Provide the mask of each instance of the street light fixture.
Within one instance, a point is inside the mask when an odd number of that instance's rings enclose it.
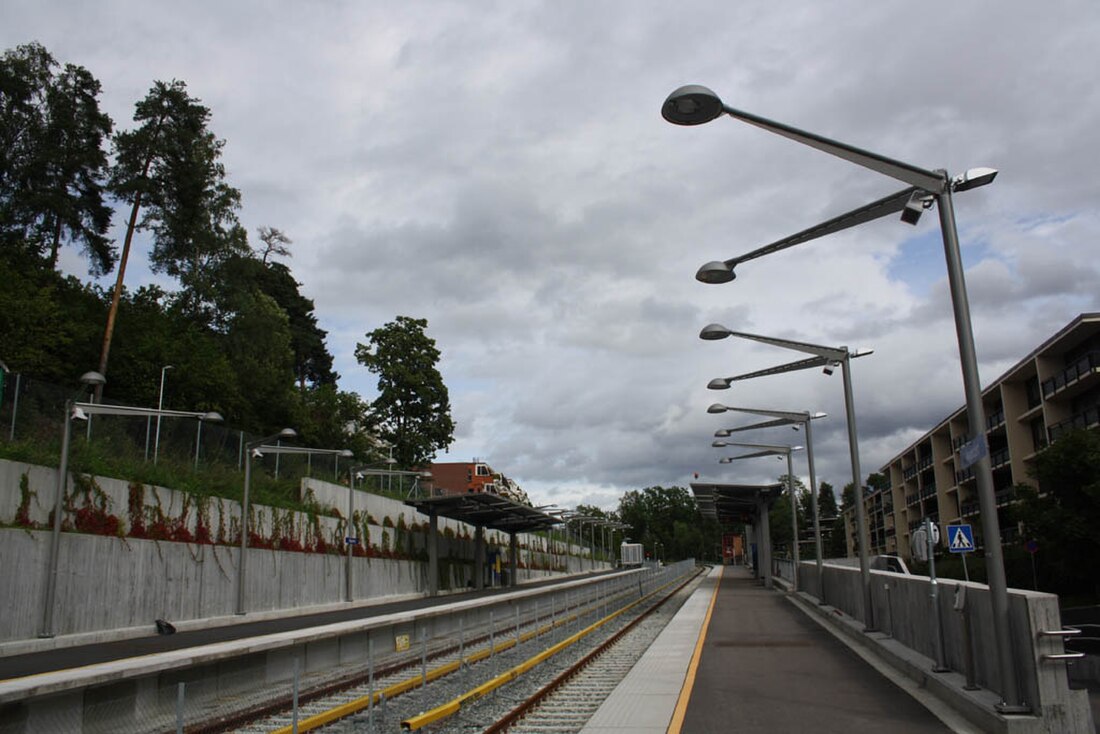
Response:
[[[708,413],[739,412],[773,417],[773,420],[746,426],[718,430],[714,434],[716,438],[727,438],[734,432],[789,425],[796,430],[803,426],[806,433],[807,456],[810,485],[811,507],[812,511],[818,580],[818,598],[824,604],[823,549],[820,528],[818,497],[819,490],[816,481],[811,420],[825,418],[828,414],[821,412],[811,413],[807,411],[802,412],[780,411],[727,406],[715,404],[708,408]]]
[[[717,340],[732,336],[765,343],[814,355],[810,358],[747,374],[722,379],[726,386],[735,381],[766,375],[817,367],[824,367],[826,374],[832,375],[832,368],[839,364],[842,370],[853,488],[858,499],[856,503],[858,549],[862,591],[863,618],[866,632],[875,630],[868,554],[869,543],[862,499],[862,484],[855,414],[850,372],[850,362],[852,358],[871,354],[871,350],[859,350],[852,352],[846,347],[828,347],[801,342],[734,331],[718,324],[710,324],[701,331],[700,338],[707,340]]]
[[[712,446],[717,448],[734,446],[744,448],[755,448],[760,450],[752,453],[731,457],[726,457],[719,459],[719,463],[731,463],[737,460],[767,456],[773,456],[786,457],[788,472],[788,495],[790,500],[792,527],[792,593],[796,593],[798,589],[798,569],[800,561],[800,554],[798,544],[797,501],[794,484],[792,453],[802,449],[802,446],[732,442],[716,440],[712,442]]]
[[[61,531],[65,491],[68,484],[68,465],[72,420],[90,420],[93,415],[106,415],[140,417],[158,417],[163,415],[171,417],[186,417],[211,420],[221,420],[221,416],[215,412],[204,413],[181,411],[167,411],[129,406],[100,404],[88,402],[77,402],[70,399],[66,401],[61,450],[58,471],[58,478],[54,501],[53,520],[41,630],[39,636],[45,638],[54,636],[53,625],[53,610],[56,593]],[[81,377],[81,382],[92,386],[106,383],[104,379],[98,372],[89,372]]]
[[[245,614],[244,603],[244,587],[247,555],[248,531],[249,492],[250,488],[252,459],[255,451],[261,447],[270,452],[279,453],[291,447],[263,446],[270,440],[291,439],[297,437],[297,432],[291,428],[284,428],[278,433],[247,443],[244,452],[245,472],[241,506],[240,537],[237,584],[236,614],[241,615]]]
[[[1031,710],[1022,700],[1014,671],[1007,587],[992,471],[985,435],[985,416],[970,313],[953,206],[953,192],[973,189],[991,183],[997,175],[996,169],[984,167],[970,169],[953,178],[944,170],[931,171],[742,111],[725,105],[711,89],[697,85],[687,85],[674,90],[662,105],[662,114],[669,122],[680,125],[703,124],[724,114],[914,186],[904,206],[903,221],[914,222],[912,200],[916,194],[938,204],[939,217],[960,356],[970,439],[962,453],[974,467],[985,544],[986,564],[991,601],[1002,700],[996,708],[1003,713],[1024,713]],[[711,280],[701,271],[697,277],[705,282],[725,282],[732,280],[733,262],[727,268],[729,277]],[[858,214],[847,227],[859,224]],[[826,227],[817,237],[831,233]]]

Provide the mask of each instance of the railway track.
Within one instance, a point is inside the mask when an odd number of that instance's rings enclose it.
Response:
[[[514,727],[523,718],[529,728],[540,716],[559,722],[546,729],[509,729],[515,731],[566,732],[580,730],[566,725],[567,716],[553,709],[585,710],[584,722],[633,664],[679,604],[662,605],[695,576],[666,574],[655,589],[639,597],[638,588],[631,584],[603,597],[576,598],[562,609],[544,609],[523,619],[500,620],[486,630],[474,631],[468,640],[418,641],[421,653],[377,671],[357,671],[353,681],[329,684],[293,709],[266,715],[228,730],[251,734],[300,731],[347,732],[385,732],[419,730],[434,732],[507,731],[496,723],[507,721]],[[578,686],[568,685],[569,679],[586,680]],[[627,633],[627,628],[652,634]],[[612,637],[620,644],[604,644]],[[582,697],[589,700],[582,708],[579,702]]]

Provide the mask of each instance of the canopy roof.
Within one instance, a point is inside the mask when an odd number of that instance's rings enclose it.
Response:
[[[439,516],[510,533],[546,529],[561,523],[559,518],[495,494],[471,493],[405,500],[405,504],[414,507],[422,513],[427,514],[434,512]]]
[[[723,524],[743,523],[743,516],[747,514],[751,517],[756,512],[759,498],[763,500],[769,511],[782,492],[784,486],[779,483],[764,485],[752,485],[696,482],[690,485],[695,497],[696,504],[703,515],[714,519]]]

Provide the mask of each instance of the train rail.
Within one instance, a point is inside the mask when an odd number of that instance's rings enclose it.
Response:
[[[491,621],[487,629],[473,630],[469,638],[417,641],[418,652],[376,670],[359,671],[343,682],[330,682],[305,696],[298,707],[270,713],[229,729],[247,734],[323,731],[327,734],[349,731],[448,731],[452,725],[466,731],[494,726],[516,708],[513,681],[522,680],[525,700],[534,688],[535,697],[545,699],[550,690],[540,693],[550,678],[561,678],[553,687],[578,674],[577,658],[583,658],[588,664],[605,656],[594,652],[611,637],[620,640],[627,636],[626,627],[634,629],[695,576],[689,569],[665,569],[660,576],[623,584],[607,593],[567,598],[556,608],[552,597],[549,610],[536,608],[524,618]]]

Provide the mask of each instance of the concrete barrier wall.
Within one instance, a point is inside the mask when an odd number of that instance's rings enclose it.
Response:
[[[117,536],[71,532],[61,533],[54,626],[56,636],[152,625],[155,618],[182,621],[231,615],[235,612],[238,561],[239,506],[220,498],[205,499],[201,513],[193,494],[146,486],[136,493],[126,481],[96,477],[90,501],[120,520]],[[39,633],[50,544],[49,519],[58,480],[56,469],[0,460],[0,524],[31,524],[25,528],[0,528],[0,598],[12,600],[0,620],[0,643],[34,638]],[[427,593],[427,517],[397,500],[356,491],[354,501],[365,526],[354,530],[361,540],[418,560],[358,556],[352,559],[354,599],[361,600]],[[345,602],[345,556],[328,553],[281,551],[250,548],[245,593],[247,612],[299,609]],[[277,534],[311,544],[322,537],[329,547],[339,549],[348,529],[343,518],[254,506],[251,523],[265,539]],[[519,582],[607,566],[579,556],[588,550],[535,534],[519,534],[520,556]],[[474,527],[441,518],[439,540],[441,590],[464,589],[473,579]],[[196,533],[200,517],[218,545],[127,537],[133,518],[166,518]],[[312,493],[322,507],[342,496],[346,514],[347,488],[307,478],[302,491]],[[70,524],[87,498],[71,485],[65,520]],[[486,542],[508,552],[508,534],[487,530]],[[134,498],[141,498],[142,508],[134,512]]]
[[[966,676],[969,665],[972,677],[979,687],[1003,695],[989,588],[983,584],[954,580],[939,580],[935,605],[929,577],[871,570],[870,575],[874,630],[933,662],[942,656],[947,669]],[[1057,595],[1009,588],[1009,610],[1012,647],[1012,667],[1022,699],[1048,720],[1057,722],[1071,708],[1064,662],[1043,659],[1044,655],[1063,653],[1062,640],[1041,633],[1061,628]],[[858,567],[824,564],[824,602],[864,624],[862,583]],[[799,565],[799,590],[816,598],[819,588],[816,562],[810,560]],[[941,653],[936,650],[935,620],[939,618],[944,646]],[[965,599],[962,610],[956,610],[956,591],[962,589]]]

